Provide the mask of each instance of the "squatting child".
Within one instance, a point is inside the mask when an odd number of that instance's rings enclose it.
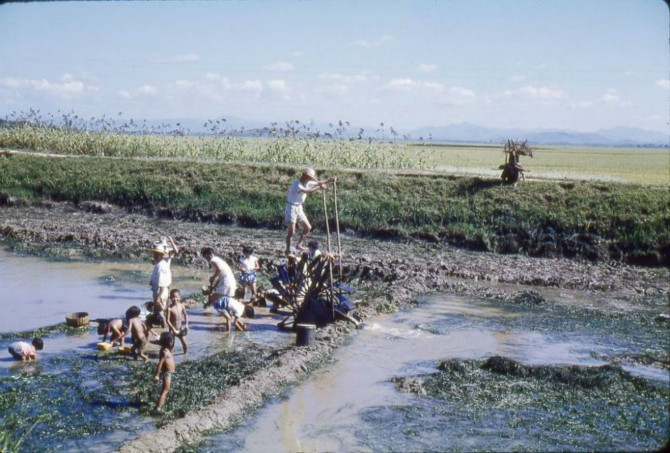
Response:
[[[132,342],[131,353],[136,361],[139,355],[144,361],[148,360],[148,356],[143,352],[148,343],[148,331],[147,327],[140,317],[139,318],[141,312],[140,308],[136,306],[132,306],[126,313],[126,317],[128,321]]]
[[[37,360],[37,350],[43,350],[43,341],[40,337],[35,337],[31,343],[20,341],[12,343],[8,346],[8,352],[12,355],[14,359],[24,361]]]
[[[110,337],[110,342],[113,346],[115,342],[119,342],[120,346],[123,346],[125,342],[125,336],[128,329],[128,325],[123,323],[125,322],[120,318],[110,320],[105,327],[102,342],[106,342],[108,334]]]

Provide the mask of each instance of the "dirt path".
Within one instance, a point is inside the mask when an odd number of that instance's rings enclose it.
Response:
[[[392,311],[416,301],[422,293],[441,292],[494,299],[511,300],[530,294],[535,290],[578,291],[583,296],[576,301],[599,300],[593,308],[613,312],[643,312],[653,316],[661,311],[668,313],[667,299],[670,289],[670,272],[666,269],[641,268],[612,263],[595,264],[564,259],[541,259],[522,256],[467,252],[444,245],[418,241],[398,242],[372,240],[345,235],[342,239],[344,250],[343,266],[345,277],[364,290],[365,303],[357,307],[364,319],[383,311]],[[149,262],[145,249],[161,235],[172,235],[180,247],[179,264],[206,269],[206,263],[199,255],[200,247],[211,246],[230,262],[238,257],[243,244],[253,245],[260,260],[263,272],[273,276],[277,265],[281,263],[284,246],[284,232],[164,220],[128,212],[102,203],[85,203],[78,207],[68,203],[45,202],[40,206],[0,207],[0,240],[26,252],[53,256],[117,258]],[[278,392],[278,388],[294,384],[308,375],[310,369],[322,362],[353,330],[349,324],[339,323],[318,332],[316,345],[305,348],[288,348],[277,353],[272,365],[242,381],[240,385],[222,392],[215,403],[124,445],[121,451],[171,451],[182,444],[195,442],[208,431],[225,429]],[[314,237],[325,242],[318,232]]]

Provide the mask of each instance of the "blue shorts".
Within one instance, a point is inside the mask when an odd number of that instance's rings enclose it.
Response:
[[[229,302],[232,298],[233,297],[223,296],[219,298],[213,303],[213,306],[217,311],[222,312],[226,312],[227,314]]]
[[[240,283],[251,284],[255,284],[257,280],[257,276],[256,272],[242,272],[242,273],[239,278],[240,282]]]

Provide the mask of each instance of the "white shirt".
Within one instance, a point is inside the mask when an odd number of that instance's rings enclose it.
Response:
[[[255,270],[258,262],[258,258],[253,255],[251,255],[247,258],[246,256],[240,258],[240,262],[242,267],[242,272],[247,272],[247,273],[256,271]]]
[[[150,280],[150,284],[154,292],[158,292],[159,288],[164,287],[168,287],[172,284],[172,279],[170,266],[171,260],[170,258],[164,258],[159,261],[154,267],[152,275]]]
[[[215,293],[219,293],[229,297],[234,297],[237,285],[233,272],[228,264],[220,257],[214,256],[209,263],[221,272],[221,277],[216,288],[214,290]]]
[[[303,204],[307,197],[307,193],[301,191],[313,188],[317,183],[313,181],[309,181],[304,185],[302,185],[299,179],[295,179],[291,185],[288,191],[287,196],[287,203],[298,205]]]

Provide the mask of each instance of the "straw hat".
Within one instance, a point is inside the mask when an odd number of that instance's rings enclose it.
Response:
[[[170,246],[167,242],[167,238],[163,237],[162,237],[160,241],[158,241],[154,242],[153,247],[154,248],[149,249],[149,252],[154,253],[159,253],[164,255],[168,255],[172,250]]]
[[[304,170],[302,174],[306,176],[315,181],[319,181],[318,180],[315,170],[312,168],[308,168]]]

